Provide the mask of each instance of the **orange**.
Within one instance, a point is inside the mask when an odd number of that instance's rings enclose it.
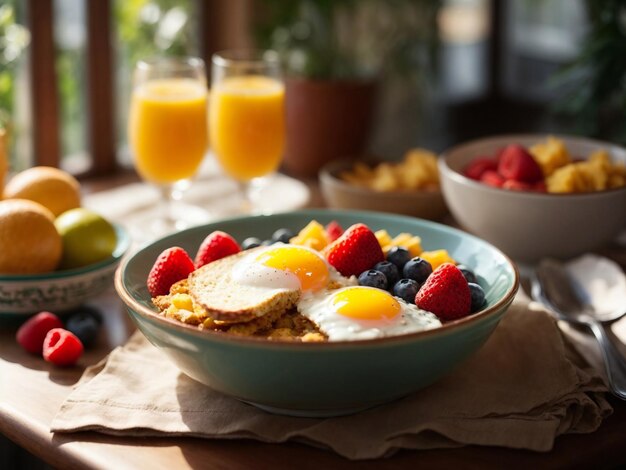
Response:
[[[61,258],[62,252],[62,243],[61,238],[54,224],[54,216],[50,210],[38,203],[22,199],[7,199],[0,202],[0,273],[7,274],[30,274],[47,272],[55,270]]]
[[[4,199],[11,199],[15,198],[32,200],[46,207],[56,216],[67,210],[80,206],[80,184],[71,174],[57,168],[42,166],[36,166],[18,173],[9,180],[4,190]]]

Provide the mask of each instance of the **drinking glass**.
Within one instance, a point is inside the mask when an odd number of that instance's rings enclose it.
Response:
[[[278,54],[273,51],[244,50],[219,52],[213,55],[209,120],[211,147],[218,161],[225,173],[238,182],[243,199],[242,212],[259,212],[258,197],[268,176],[276,171],[282,159],[285,145],[285,91]]]
[[[205,65],[201,59],[193,57],[178,58],[157,58],[139,61],[135,67],[128,128],[130,144],[136,168],[141,178],[157,187],[160,192],[160,202],[150,222],[144,227],[155,236],[206,222],[209,218],[209,213],[203,209],[180,201],[184,191],[188,188],[206,153],[208,145],[207,102],[208,96]]]

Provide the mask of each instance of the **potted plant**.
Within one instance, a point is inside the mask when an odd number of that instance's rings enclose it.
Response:
[[[286,2],[279,0],[266,0],[258,31],[260,46],[277,50],[283,59],[286,78],[287,145],[283,167],[289,173],[300,176],[314,176],[325,163],[338,158],[349,158],[361,155],[365,149],[370,135],[378,91],[382,78],[391,73],[419,68],[427,51],[431,51],[436,37],[435,18],[439,2],[427,0],[300,0]]]

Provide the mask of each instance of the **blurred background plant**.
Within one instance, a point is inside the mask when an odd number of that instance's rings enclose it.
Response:
[[[559,86],[565,86],[570,90],[555,108],[557,112],[573,117],[579,133],[585,135],[626,144],[626,120],[624,116],[626,112],[626,3],[622,0],[586,0],[585,4],[589,23],[589,28],[583,40],[581,49],[576,59],[566,66],[555,76],[554,83]]]
[[[441,1],[434,0],[299,0],[286,2],[281,0],[265,0],[256,31],[258,43],[261,47],[275,49],[281,54],[288,75],[315,79],[343,79],[368,78],[389,72],[411,72],[435,69],[428,63],[434,60],[437,41],[436,17]]]
[[[4,0],[2,5],[0,5],[0,109],[3,109],[10,113],[12,111],[14,102],[14,82],[12,79],[12,74],[20,58],[30,42],[30,34],[27,28],[17,22],[14,1],[8,0]]]

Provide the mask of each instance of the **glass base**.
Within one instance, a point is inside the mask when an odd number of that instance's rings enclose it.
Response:
[[[214,219],[213,215],[208,211],[201,207],[179,201],[171,201],[166,205],[160,204],[154,206],[151,210],[142,211],[141,215],[128,220],[127,225],[133,240],[141,244],[145,244],[167,235],[192,227],[207,223]]]

